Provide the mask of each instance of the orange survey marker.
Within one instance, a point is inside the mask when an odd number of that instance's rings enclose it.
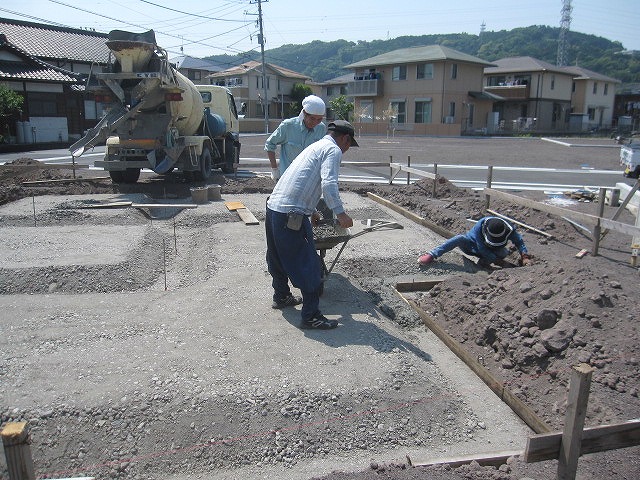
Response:
[[[240,209],[246,208],[244,204],[242,202],[238,201],[227,201],[229,202],[224,202],[225,206],[227,207],[229,211],[234,211]]]

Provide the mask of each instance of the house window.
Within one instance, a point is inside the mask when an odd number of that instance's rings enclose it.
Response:
[[[415,106],[415,123],[431,123],[432,115],[432,104],[431,100],[427,100],[423,101],[416,101]]]
[[[588,108],[588,116],[590,121],[593,121],[595,118],[595,108]]]
[[[43,92],[29,92],[27,98],[28,110],[30,116],[58,116],[58,110],[56,100],[56,96],[57,95]]]
[[[391,108],[394,113],[395,117],[395,123],[402,124],[406,123],[406,112],[405,101],[399,102],[391,102]]]
[[[576,82],[573,82],[572,85],[572,93],[575,93],[576,91]]]
[[[551,82],[550,89],[553,90],[555,89],[555,76],[552,76],[551,78]]]
[[[373,123],[374,117],[373,102],[370,100],[360,100],[360,106],[359,121],[363,123]]]
[[[334,87],[330,86],[328,86],[326,92],[327,96],[333,96],[334,94]]]
[[[346,95],[347,93],[347,86],[341,86],[340,89],[340,94],[342,95]]]
[[[605,83],[604,86],[603,91],[603,95],[606,96],[608,95],[608,83]]]
[[[455,102],[450,102],[449,105],[449,116],[451,117],[455,117],[456,110],[456,106]]]
[[[392,81],[406,80],[406,65],[401,65],[403,66],[397,66],[393,67],[392,74]]]
[[[487,86],[504,86],[506,81],[506,80],[505,76],[492,76],[487,78]]]
[[[593,94],[597,94],[597,86],[598,86],[597,82],[594,82],[593,87]]]
[[[455,79],[457,78],[457,74],[458,68],[457,64],[452,64],[451,67],[451,79]]]
[[[198,70],[194,71],[194,79],[197,80],[201,80],[201,74],[202,72]]]
[[[417,67],[417,71],[416,78],[419,79],[433,79],[433,66],[432,62],[427,64],[418,64]]]

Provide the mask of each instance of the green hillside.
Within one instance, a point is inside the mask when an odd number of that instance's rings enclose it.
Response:
[[[512,56],[530,56],[554,64],[556,63],[559,28],[546,26],[529,26],[508,31],[484,32],[481,36],[464,33],[435,35],[405,36],[387,40],[362,41],[354,42],[339,40],[326,42],[318,41],[300,45],[286,45],[265,51],[265,61],[308,75],[315,81],[322,82],[349,73],[342,68],[348,64],[383,53],[407,47],[438,44],[490,61]],[[568,64],[575,65],[618,79],[625,83],[640,83],[640,53],[623,53],[623,44],[600,37],[571,31],[567,34],[568,46]],[[257,50],[235,55],[220,55],[207,57],[225,68],[250,60],[260,60],[260,54]]]

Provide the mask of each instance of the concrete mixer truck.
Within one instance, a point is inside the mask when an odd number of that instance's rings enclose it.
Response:
[[[109,33],[106,44],[113,56],[105,72],[89,74],[86,87],[87,93],[93,95],[96,101],[104,104],[106,113],[96,126],[69,148],[73,156],[78,157],[88,149],[105,141],[106,146],[104,159],[94,163],[109,172],[112,180],[118,183],[134,183],[138,181],[141,169],[148,168],[161,175],[174,171],[183,174],[189,181],[209,179],[214,168],[219,168],[225,173],[231,173],[237,167],[240,149],[238,116],[233,96],[227,88],[213,85],[196,86],[169,63],[166,51],[157,46],[153,30],[139,34],[115,30]]]

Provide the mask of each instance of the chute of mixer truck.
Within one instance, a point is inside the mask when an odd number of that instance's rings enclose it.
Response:
[[[182,173],[189,180],[207,180],[212,174],[212,169],[219,168],[225,173],[231,173],[237,168],[240,149],[238,116],[233,96],[227,88],[213,85],[196,86],[169,63],[167,53],[156,44],[154,30],[139,34],[116,30],[109,33],[106,44],[113,56],[106,72],[91,73],[85,90],[106,106],[106,113],[96,126],[69,148],[73,156],[80,156],[88,149],[103,142],[106,146],[104,159],[94,164],[108,171],[114,183],[136,183],[142,168],[149,169],[160,175],[175,171]]]

